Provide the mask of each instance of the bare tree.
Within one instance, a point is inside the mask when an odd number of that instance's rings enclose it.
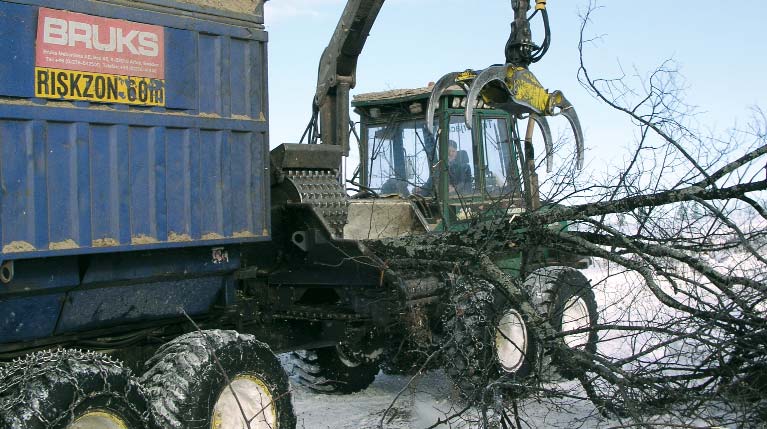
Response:
[[[553,405],[590,398],[599,414],[613,418],[621,428],[636,425],[700,425],[729,424],[753,426],[767,423],[767,212],[765,205],[767,182],[767,116],[756,107],[746,127],[736,128],[724,135],[706,135],[694,125],[694,108],[685,104],[673,62],[667,61],[644,77],[638,72],[613,79],[594,78],[587,67],[584,32],[593,12],[591,8],[582,19],[580,79],[585,88],[606,105],[626,115],[636,127],[638,139],[626,165],[616,175],[584,184],[571,170],[549,177],[542,187],[548,204],[517,216],[475,222],[468,231],[370,242],[378,255],[391,263],[417,266],[426,262],[443,264],[446,269],[461,276],[476,276],[497,285],[515,303],[531,303],[530,289],[520,281],[511,280],[495,266],[488,255],[512,245],[530,254],[543,247],[593,258],[592,283],[600,301],[599,322],[590,328],[600,339],[596,350],[567,347],[560,339],[574,332],[559,332],[533,304],[518,306],[535,333],[539,355],[555,356],[560,367],[580,381],[580,387],[569,383],[552,383],[544,376],[547,360],[539,359],[539,370],[525,380],[508,379],[488,371],[478,387],[484,394],[468,395],[478,410],[477,422],[484,426],[517,427],[526,425],[516,401],[556,397]],[[445,420],[467,417],[464,409]],[[484,353],[473,353],[472,358],[493,359]],[[523,263],[521,279],[529,275]]]

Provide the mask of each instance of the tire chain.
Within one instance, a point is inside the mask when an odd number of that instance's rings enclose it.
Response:
[[[23,386],[38,377],[43,376],[52,370],[61,374],[62,379],[70,380],[76,386],[80,398],[87,398],[91,396],[80,389],[77,378],[67,371],[67,368],[56,368],[60,366],[70,366],[72,362],[97,368],[102,377],[108,386],[107,376],[122,371],[126,371],[130,377],[122,396],[127,397],[130,389],[136,389],[139,394],[146,398],[144,387],[132,377],[130,369],[124,367],[122,362],[109,356],[98,352],[69,349],[56,349],[35,352],[13,360],[0,366],[0,415],[8,414],[22,403],[31,399],[21,393],[25,390]],[[68,415],[72,415],[76,403],[67,411],[71,413],[63,413],[53,421],[45,422],[47,426],[52,427]],[[142,418],[146,423],[150,417],[149,411],[141,411],[130,402],[130,409]],[[43,419],[41,413],[36,413],[36,417]],[[7,395],[14,392],[18,394],[11,396]]]
[[[532,273],[525,279],[524,286],[530,293],[532,304],[543,318],[549,321],[556,330],[557,328],[551,319],[557,299],[562,287],[556,283],[561,277],[569,271],[577,272],[576,269],[557,266],[540,269]],[[551,351],[545,347],[540,353],[541,358],[538,364],[542,375],[552,380],[577,378],[579,372],[561,365],[561,359],[556,359],[552,356]],[[593,302],[594,298],[589,285],[588,291],[583,293],[582,299]],[[596,345],[590,339],[586,350],[596,353]],[[596,314],[589,314],[592,324],[596,324]],[[593,350],[587,349],[593,346]]]
[[[232,381],[227,377],[235,377],[233,371],[227,372],[232,362],[248,361],[252,364],[258,362],[263,376],[268,377],[271,373],[273,380],[260,380],[270,389],[269,393],[273,395],[273,404],[277,410],[279,427],[295,427],[295,416],[293,412],[290,392],[284,371],[268,346],[251,335],[231,330],[209,330],[207,331],[193,331],[178,337],[172,341],[163,345],[147,363],[148,370],[140,380],[148,386],[148,393],[162,429],[196,427],[205,426],[208,415],[198,415],[195,419],[184,413],[195,412],[199,414],[204,407],[194,403],[200,396],[191,401],[188,399],[202,393],[209,392],[221,386],[204,383],[211,377],[222,377],[221,382]]]
[[[473,329],[463,330],[462,335],[468,334],[470,341],[465,341],[460,338],[448,338],[455,346],[456,350],[464,360],[460,364],[467,365],[467,368],[457,368],[455,360],[446,360],[445,365],[446,372],[453,373],[450,378],[457,377],[459,372],[466,371],[473,361],[481,367],[485,366],[485,362],[477,362],[477,358],[488,352],[483,351],[486,338],[480,338],[478,334],[490,329],[487,325],[488,319],[483,315],[488,306],[493,306],[494,302],[493,291],[495,287],[492,283],[480,281],[490,287],[483,288],[468,285],[460,286],[457,282],[454,287],[461,287],[465,289],[455,296],[460,300],[451,299],[450,306],[455,311],[455,315],[447,312],[442,316],[442,323],[448,326],[452,318],[464,318],[466,326],[473,325],[481,329]],[[459,383],[454,379],[459,389],[468,396],[473,396],[475,392],[481,392],[485,386],[477,386],[474,382],[469,386]],[[464,347],[468,344],[472,345],[472,349]]]
[[[323,393],[335,393],[348,394],[357,392],[366,388],[373,382],[378,371],[378,364],[373,362],[359,362],[353,367],[348,367],[336,350],[328,349],[319,350],[306,350],[291,353],[291,373],[298,377],[299,383],[311,390]]]
[[[233,331],[215,331],[215,334],[197,335],[197,330],[165,344],[158,349],[154,356],[147,361],[145,365],[149,369],[142,377],[142,381],[145,385],[152,378],[162,380],[165,386],[178,386],[187,387],[191,378],[200,376],[187,364],[183,364],[189,361],[199,361],[212,360],[211,349],[218,349],[222,344],[237,340],[243,335]],[[165,422],[170,428],[182,428],[184,419],[174,410],[167,407],[162,402],[154,401],[156,407],[160,407],[160,414],[164,416]],[[177,364],[172,368],[155,366],[167,355],[177,356]],[[150,397],[162,397],[160,392],[150,392]]]
[[[457,270],[462,261],[442,260],[420,260],[403,257],[394,257],[387,259],[386,265],[391,276],[389,282],[396,285],[392,289],[403,303],[410,299],[427,296],[445,296],[446,288],[436,287],[431,280],[436,277],[443,284],[451,283],[454,276],[450,273]],[[387,374],[408,374],[416,370],[422,369],[422,364],[429,355],[442,339],[430,337],[426,344],[415,339],[425,337],[417,332],[407,328],[408,336],[404,338],[397,338],[397,350],[390,348],[385,348],[382,367]],[[418,307],[404,306],[403,311],[411,317],[416,317],[420,315]],[[419,279],[430,279],[422,284],[416,281]],[[444,318],[444,314],[437,315],[441,323]]]

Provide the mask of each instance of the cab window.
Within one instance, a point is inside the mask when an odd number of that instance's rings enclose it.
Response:
[[[435,182],[433,176],[438,157],[438,151],[436,141],[427,131],[423,120],[409,121],[369,127],[367,131],[368,164],[369,169],[367,186],[382,195],[396,194],[405,197],[413,193],[426,194],[432,194]]]
[[[454,195],[458,196],[463,195],[475,193],[474,155],[472,141],[472,132],[466,125],[464,121],[464,117],[460,115],[454,115],[450,117],[447,154],[448,160],[448,187],[450,195]]]
[[[512,170],[515,165],[509,135],[509,129],[507,120],[503,118],[484,118],[481,120],[484,146],[484,182],[485,192],[491,195],[496,196],[507,195],[513,191],[514,175]]]

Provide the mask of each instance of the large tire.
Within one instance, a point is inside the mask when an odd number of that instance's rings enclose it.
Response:
[[[447,344],[444,349],[444,369],[462,395],[471,399],[486,397],[488,385],[500,381],[500,385],[514,385],[524,380],[535,366],[537,351],[536,337],[528,329],[528,321],[518,309],[516,305],[508,300],[505,294],[488,281],[475,277],[463,276],[456,281],[449,299],[450,305],[444,319]],[[502,393],[507,393],[509,389],[503,389]]]
[[[371,385],[379,371],[379,365],[375,359],[362,359],[349,353],[344,353],[343,348],[339,346],[330,347],[296,352],[292,353],[293,369],[293,374],[297,376],[299,383],[311,390],[322,393],[350,394],[364,390]]]
[[[56,351],[36,353],[9,364],[0,371],[0,428],[51,429],[73,429],[97,427],[107,429],[143,429],[149,426],[149,416],[146,396],[138,381],[119,363],[102,354],[61,349]]]
[[[598,308],[590,282],[580,271],[567,267],[546,267],[533,272],[524,283],[539,314],[550,323],[558,333],[587,329],[585,332],[576,332],[557,340],[570,349],[582,350],[592,354],[597,353],[598,333],[594,328],[598,322]],[[573,379],[579,376],[585,369],[573,367],[569,353],[563,353],[556,347],[546,348],[541,363],[545,373],[555,374],[567,379]]]
[[[294,429],[296,424],[287,377],[279,362],[267,345],[258,341],[251,335],[245,335],[232,331],[210,330],[190,333],[179,337],[161,347],[146,365],[149,369],[142,377],[158,421],[158,429],[187,429],[236,428],[245,427],[242,414],[246,413],[251,429]]]

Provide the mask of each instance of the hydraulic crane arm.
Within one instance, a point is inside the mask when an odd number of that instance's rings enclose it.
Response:
[[[317,88],[313,103],[313,127],[319,115],[320,137],[322,144],[340,145],[343,149],[344,155],[348,155],[349,147],[349,91],[355,86],[357,61],[366,41],[370,30],[385,0],[349,0],[337,25],[330,42],[323,52],[319,65]]]

